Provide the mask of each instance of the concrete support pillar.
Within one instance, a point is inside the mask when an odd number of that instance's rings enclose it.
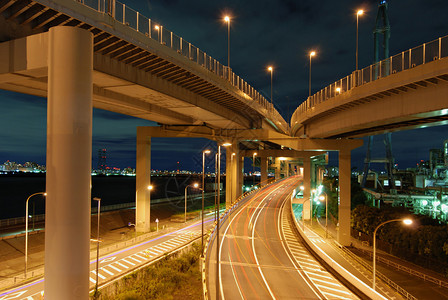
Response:
[[[316,163],[312,162],[311,163],[311,187],[314,188],[317,186],[316,176],[317,168]]]
[[[277,158],[276,156],[275,161],[275,171],[274,175],[276,180],[280,178],[281,170],[281,161],[278,156]]]
[[[260,157],[260,175],[261,173],[260,181],[262,185],[267,183],[268,177],[268,161],[267,157]]]
[[[303,184],[304,188],[303,195],[304,204],[303,211],[304,218],[305,220],[309,220],[311,215],[310,212],[310,208],[311,186],[311,162],[309,157],[305,157],[303,161]]]
[[[350,150],[339,150],[339,188],[340,198],[338,220],[339,218],[339,227],[337,239],[340,244],[344,246],[349,246],[351,242],[350,238],[351,200],[351,154]]]
[[[238,161],[239,151],[237,142],[233,142],[232,145],[226,148],[226,208],[229,208],[236,200],[239,196],[237,196],[238,192],[238,178],[240,174],[238,167]]]
[[[237,179],[237,183],[236,196],[237,198],[241,196],[243,192],[244,178],[244,157],[238,155],[234,156],[237,158],[237,175],[238,175]]]
[[[147,186],[150,186],[151,162],[151,137],[145,135],[142,127],[138,127],[137,129],[136,174],[136,214],[135,227],[137,232],[150,232],[150,191]]]
[[[47,136],[46,211],[45,246],[45,299],[89,299],[90,223],[91,191],[92,129],[92,104],[93,34],[77,27],[52,27],[49,32]]]

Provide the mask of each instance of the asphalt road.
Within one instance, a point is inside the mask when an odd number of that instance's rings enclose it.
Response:
[[[290,194],[300,181],[301,177],[292,177],[273,184],[255,193],[238,209],[233,211],[221,227],[220,234],[220,273],[216,276],[216,242],[212,244],[208,261],[208,283],[210,298],[216,300],[216,277],[219,281],[219,299],[356,299],[356,297],[329,274],[299,243],[294,237],[283,211],[283,207]]]
[[[100,286],[106,283],[123,276],[142,266],[143,266],[171,251],[188,243],[192,240],[201,236],[201,222],[197,222],[186,227],[154,238],[146,241],[104,256],[100,258],[99,263],[98,280]],[[20,299],[33,300],[42,299],[42,295],[44,288],[44,278],[33,282],[25,284],[16,288],[6,291],[0,293],[0,300]],[[92,290],[95,287],[96,281],[96,260],[90,261],[90,286]],[[211,222],[210,218],[207,218],[207,225]]]

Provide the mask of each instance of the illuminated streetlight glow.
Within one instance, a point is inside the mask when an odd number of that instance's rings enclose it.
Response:
[[[309,58],[310,62],[309,67],[309,97],[311,97],[311,70],[312,56],[313,58],[316,54],[316,52],[315,51],[311,51],[309,54]]]
[[[338,88],[337,86],[336,91],[339,95],[341,92],[341,88],[339,87]]]
[[[160,43],[160,26],[159,25],[155,25],[154,27],[155,31],[156,29],[158,33],[157,34],[158,40]]]
[[[376,234],[379,228],[384,225],[391,222],[403,222],[403,224],[408,225],[408,226],[413,223],[412,219],[407,218],[404,218],[400,219],[395,219],[386,221],[378,225],[375,229],[373,233],[373,280],[372,287],[374,291],[376,288]]]
[[[216,157],[217,173],[217,185],[218,189],[216,205],[216,258],[217,256],[216,263],[216,276],[215,280],[216,284],[216,299],[220,299],[220,277],[219,279],[220,271],[220,262],[219,257],[220,251],[219,242],[219,238],[220,222],[219,217],[220,195],[220,175],[221,171],[220,170],[221,166],[220,162],[221,152],[221,146],[226,147],[233,145],[229,142],[225,142],[218,146],[218,152]]]
[[[230,17],[225,15],[224,20],[227,24],[228,34],[227,36],[228,40],[228,62],[227,66],[229,69],[230,72]],[[229,78],[230,80],[230,75]]]
[[[270,71],[271,81],[271,104],[273,104],[273,68],[274,67],[270,66],[268,67],[268,71]]]
[[[203,151],[202,158],[202,190],[201,188],[202,194],[202,203],[201,216],[202,222],[201,226],[202,230],[201,241],[201,257],[203,257],[204,247],[204,200],[205,180],[205,156],[206,154],[210,154],[212,152],[211,151],[207,149]]]
[[[44,197],[48,196],[46,192],[39,192],[37,193],[32,194],[27,198],[26,202],[26,206],[25,221],[26,225],[25,232],[25,278],[27,278],[27,271],[28,253],[28,221],[29,217],[28,206],[29,200],[34,196],[39,194],[44,196]]]
[[[254,152],[253,155],[253,170],[252,174],[253,180],[253,187],[255,187],[255,175],[254,171],[255,165],[255,156],[257,156],[257,152]]]
[[[317,198],[321,201],[324,201],[325,199],[326,211],[326,219],[325,224],[326,234],[326,238],[328,238],[328,201],[327,197],[328,197],[326,193],[322,191],[323,194],[325,194],[325,196],[323,195],[321,195]]]
[[[152,185],[148,185],[147,189],[150,190],[154,189],[153,188],[153,186]]]
[[[364,11],[362,10],[358,10],[356,15],[357,19],[356,26],[356,70],[358,70],[358,36],[359,20],[359,16],[363,15]]]
[[[185,188],[185,210],[184,219],[184,223],[186,223],[187,219],[187,191],[188,187],[192,186],[194,188],[198,188],[199,186],[198,182],[193,184],[187,185]]]

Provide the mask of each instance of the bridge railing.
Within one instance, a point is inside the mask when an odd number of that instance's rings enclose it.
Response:
[[[448,36],[444,36],[432,41],[408,50],[402,52],[396,55],[385,59],[360,70],[355,71],[351,74],[337,81],[322,89],[310,97],[299,106],[294,113],[291,120],[291,125],[298,121],[299,116],[318,104],[354,88],[405,70],[413,68],[419,65],[425,64],[448,56]]]
[[[83,4],[101,13],[109,14],[117,21],[145,35],[149,38],[154,40],[176,51],[181,55],[198,64],[222,78],[227,80],[235,87],[244,93],[243,95],[246,99],[255,101],[261,105],[267,115],[278,125],[279,121],[284,126],[285,130],[289,131],[289,125],[278,112],[270,102],[255,89],[237,75],[229,68],[210,56],[205,52],[165,28],[160,24],[155,22],[124,4],[113,0],[73,0]]]

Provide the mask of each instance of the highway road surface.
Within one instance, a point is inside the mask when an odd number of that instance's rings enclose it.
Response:
[[[98,281],[100,286],[115,279],[123,276],[153,261],[167,253],[177,248],[187,244],[191,241],[201,236],[201,222],[197,222],[186,227],[154,238],[146,241],[104,256],[100,258],[99,263]],[[0,292],[0,300],[23,300],[21,299],[32,300],[43,299],[44,279],[40,279],[7,291]],[[93,289],[96,283],[96,260],[90,261],[90,277],[91,289]],[[207,223],[211,222],[210,218],[207,218]]]
[[[277,182],[251,195],[249,199],[237,209],[232,212],[221,227],[220,234],[219,253],[220,271],[216,277],[216,242],[208,250],[209,255],[207,259],[209,299],[216,299],[216,278],[219,277],[219,299],[358,299],[352,292],[345,287],[330,274],[316,261],[299,241],[291,226],[288,215],[290,213],[286,204],[293,190],[301,182],[301,177],[292,177]]]

